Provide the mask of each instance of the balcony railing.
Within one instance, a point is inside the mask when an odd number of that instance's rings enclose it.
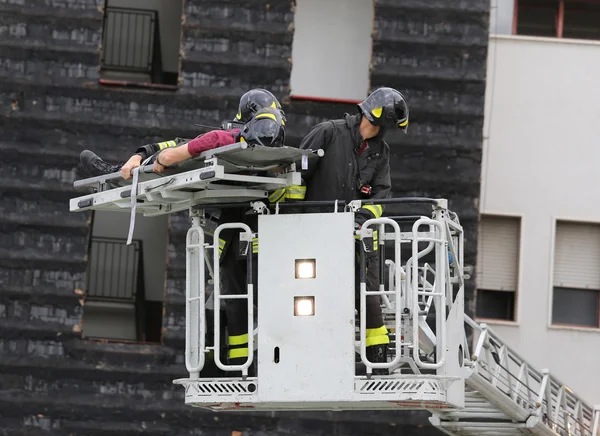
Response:
[[[116,7],[106,7],[103,34],[102,71],[113,71],[148,74],[153,82],[161,81],[162,65],[160,43],[159,18],[157,10],[150,10]]]
[[[144,286],[143,251],[142,241],[134,239],[129,246],[124,239],[93,237],[91,243],[90,256],[88,265],[86,293],[86,300],[110,303],[122,303],[129,304],[135,309],[137,340],[145,340],[145,327],[144,304],[145,299]]]

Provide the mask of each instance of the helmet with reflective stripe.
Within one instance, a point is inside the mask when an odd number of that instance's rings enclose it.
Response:
[[[358,104],[359,112],[369,120],[373,125],[385,128],[399,128],[406,133],[409,117],[409,112],[407,104],[402,94],[393,88],[384,87],[376,90],[367,97],[362,103]]]
[[[260,145],[272,147],[280,147],[284,145],[285,135],[285,125],[280,110],[273,108],[263,108],[256,112],[255,116],[239,131],[240,141],[244,141],[252,145]]]
[[[255,88],[245,93],[240,100],[238,112],[235,118],[235,121],[246,123],[251,120],[254,115],[261,109],[266,108],[271,108],[281,110],[281,105],[275,96],[267,90],[260,88]],[[285,120],[285,117],[282,110],[282,116]]]

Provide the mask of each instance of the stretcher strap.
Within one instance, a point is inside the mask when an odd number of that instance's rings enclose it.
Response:
[[[137,203],[138,181],[140,168],[141,169],[151,161],[153,156],[150,156],[142,161],[139,167],[132,169],[131,173],[133,176],[131,188],[131,202],[130,204],[131,208],[130,223],[128,236],[127,245],[131,244],[135,226],[136,208]]]
[[[127,246],[131,244],[135,226],[136,211],[137,199],[137,195],[138,181],[139,171],[140,167],[133,169],[133,178],[131,188],[131,209],[129,230],[127,242]]]

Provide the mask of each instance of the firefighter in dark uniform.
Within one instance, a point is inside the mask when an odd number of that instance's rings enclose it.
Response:
[[[256,298],[258,270],[257,266],[258,240],[254,239],[250,244],[239,241],[241,230],[235,229],[227,229],[222,232],[220,238],[224,243],[220,257],[222,272],[222,284],[224,294],[247,294],[247,256],[252,256],[252,274],[254,289],[254,297]],[[228,337],[228,351],[227,360],[229,365],[240,365],[245,363],[251,351],[248,347],[248,322],[247,301],[243,299],[228,299],[226,303],[226,310]],[[285,135],[285,124],[281,112],[269,108],[260,110],[251,121],[242,128],[239,133],[240,138],[250,143],[273,147],[279,147],[284,145]],[[226,222],[241,222],[246,224],[255,232],[257,228],[257,215],[247,214],[248,207],[224,208],[219,221]],[[294,192],[284,187],[272,193],[269,198],[269,202],[278,202],[294,196]],[[253,375],[254,367],[250,367],[249,374]]]
[[[306,194],[304,200],[309,201],[345,200],[347,202],[363,198],[366,194],[370,199],[383,199],[389,196],[391,187],[389,156],[390,152],[388,144],[382,139],[389,128],[407,131],[409,111],[405,100],[401,93],[394,89],[385,87],[377,89],[358,105],[358,114],[352,115],[346,113],[343,119],[324,122],[315,126],[303,140],[300,149],[323,149],[326,153],[319,161],[307,170],[303,177],[306,184]],[[372,362],[386,362],[389,339],[388,332],[383,322],[380,296],[367,297],[366,310],[366,342],[367,358]],[[367,290],[372,291],[378,290],[379,282],[379,261],[376,244],[371,239],[367,259]],[[365,205],[356,212],[355,228],[359,229],[367,219],[382,217],[383,206],[378,204]],[[357,273],[356,281],[357,299],[358,303],[359,290]],[[373,373],[387,373],[384,369]],[[360,248],[357,241],[356,248]]]

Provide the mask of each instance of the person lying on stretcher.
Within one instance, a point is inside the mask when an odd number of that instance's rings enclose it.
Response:
[[[120,172],[125,180],[132,177],[132,170],[140,166],[143,161],[152,157],[149,163],[153,163],[153,171],[160,173],[168,167],[205,151],[244,140],[249,143],[271,146],[283,146],[285,131],[285,115],[279,102],[272,93],[266,90],[257,88],[249,91],[241,97],[238,112],[234,120],[230,122],[224,122],[221,130],[214,130],[201,135],[194,139],[187,139],[177,138],[173,140],[140,146],[125,164],[114,165],[105,161],[90,150],[84,150],[80,156],[81,163],[85,171],[92,177]],[[258,111],[266,108],[270,110],[257,118]],[[266,122],[267,118],[276,123]],[[275,125],[279,126],[277,131]]]

